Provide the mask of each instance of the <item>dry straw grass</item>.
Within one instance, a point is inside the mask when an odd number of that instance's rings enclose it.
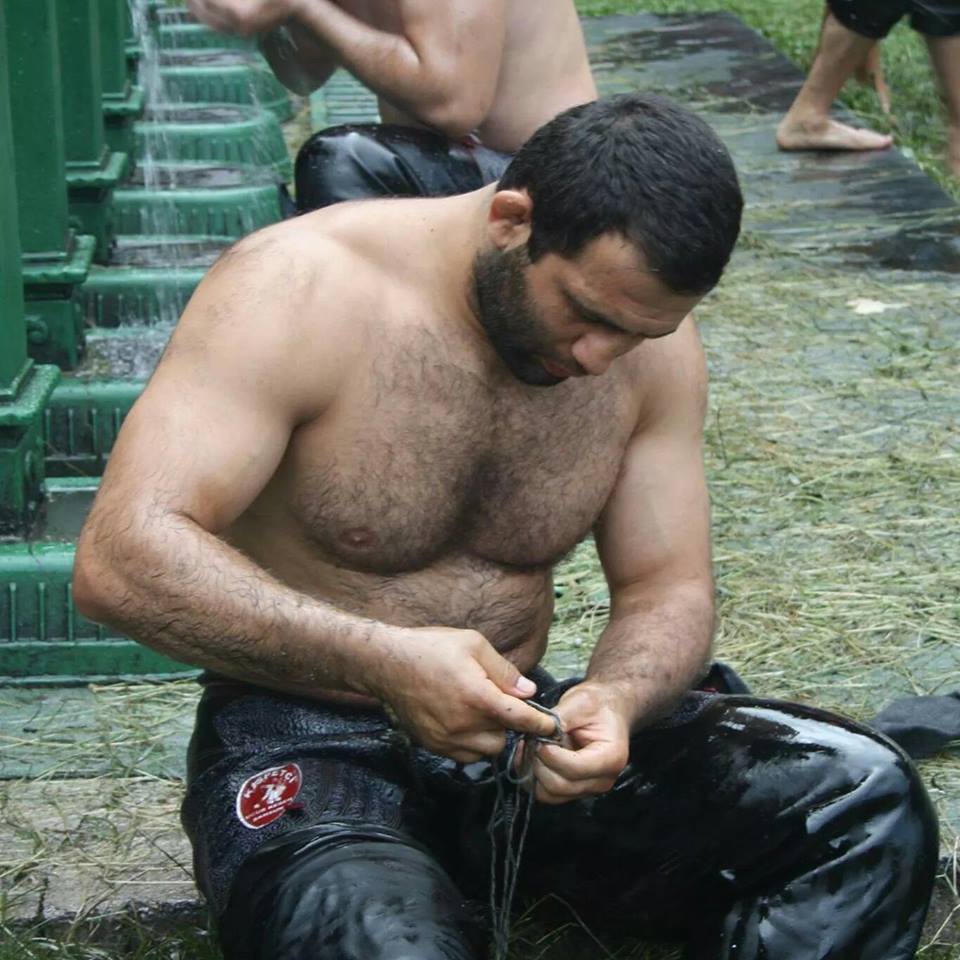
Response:
[[[843,270],[777,254],[750,237],[723,286],[702,309],[700,319],[712,369],[712,393],[707,429],[707,462],[714,507],[715,557],[719,603],[718,655],[734,664],[758,693],[814,703],[866,720],[897,694],[942,692],[960,687],[960,524],[956,506],[960,492],[957,425],[960,395],[954,286]],[[105,784],[104,826],[111,807],[108,777],[171,779],[189,725],[196,693],[193,683],[101,687],[31,724],[6,725],[5,754],[42,762],[32,775],[49,778],[87,773]],[[558,610],[549,665],[560,674],[581,670],[607,617],[607,591],[590,543],[576,550],[557,571]],[[586,942],[568,915],[548,924],[533,920],[517,924],[517,951],[526,958],[581,955]],[[945,847],[957,850],[960,802],[960,762],[954,753],[920,765],[943,819]],[[27,878],[41,865],[55,868],[64,843],[17,824],[21,853],[5,872]],[[949,909],[927,931],[924,957],[957,959],[959,934],[957,914]],[[648,947],[619,945],[613,956],[665,960],[673,954]],[[881,313],[859,315],[854,301],[887,305]],[[129,818],[136,836],[156,825]],[[131,842],[119,833],[111,842],[122,852]]]

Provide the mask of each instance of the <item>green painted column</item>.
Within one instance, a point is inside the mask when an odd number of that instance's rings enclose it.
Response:
[[[96,237],[95,260],[108,262],[113,242],[112,195],[126,165],[126,156],[110,150],[106,142],[102,102],[99,9],[98,0],[56,0],[67,182],[70,211],[81,231]]]
[[[16,194],[13,176],[13,148],[5,63],[0,61],[0,397],[8,401],[14,391],[14,387],[28,371],[32,363],[27,357],[26,338],[18,229]],[[5,24],[2,5],[0,5],[0,43],[4,46]]]
[[[74,288],[85,279],[92,259],[95,238],[75,235],[70,226],[67,201],[57,27],[54,0],[4,3],[6,14],[6,54],[9,67],[9,85],[20,244],[27,311],[28,351],[33,358],[68,368],[76,366],[83,348],[83,322]]]
[[[111,150],[126,153],[128,160],[128,169],[133,166],[134,143],[134,121],[142,115],[144,104],[144,90],[129,81],[126,56],[128,6],[126,0],[99,0],[101,73],[106,142]]]
[[[18,229],[18,213],[14,174],[13,134],[7,93],[9,86],[6,60],[0,57],[0,535],[24,535],[32,523],[41,499],[44,458],[42,427],[43,412],[59,375],[57,367],[37,365],[28,356]],[[0,4],[0,51],[6,50],[4,9]]]

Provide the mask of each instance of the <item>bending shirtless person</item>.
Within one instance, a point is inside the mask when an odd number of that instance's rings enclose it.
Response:
[[[807,707],[692,691],[709,658],[713,621],[708,502],[701,451],[706,389],[705,359],[690,312],[721,275],[738,233],[742,199],[729,155],[711,130],[690,113],[656,98],[629,95],[572,108],[545,126],[521,149],[499,184],[451,198],[349,202],[275,225],[240,242],[213,268],[194,295],[155,374],[124,424],[78,547],[74,594],[81,611],[206,672],[190,754],[183,819],[194,845],[197,878],[216,917],[226,957],[280,960],[464,960],[484,956],[482,914],[467,899],[489,895],[491,810],[515,732],[551,736],[555,722],[526,701],[554,708],[567,740],[532,747],[535,798],[519,880],[524,894],[556,893],[596,929],[681,934],[697,958],[879,960],[913,956],[938,858],[936,825],[923,789],[905,756],[875,732]],[[550,639],[554,564],[592,532],[609,587],[611,612],[583,680],[554,681],[538,665]]]
[[[512,154],[539,127],[565,108],[597,98],[581,28],[572,0],[461,0],[441,3],[426,0],[188,0],[193,14],[217,30],[261,36],[261,46],[279,78],[296,93],[306,94],[321,86],[337,67],[344,67],[378,95],[382,125],[350,125],[320,132],[303,145],[296,163],[297,208],[308,211],[340,200],[383,195],[446,195],[475,189],[498,178]]]
[[[828,0],[828,10],[823,25],[819,46],[809,73],[796,99],[777,129],[777,143],[783,150],[867,150],[888,148],[892,143],[891,136],[841,123],[830,116],[831,106],[845,83],[878,41],[905,15],[910,14],[912,27],[924,35],[947,108],[949,125],[947,161],[955,176],[960,177],[960,6],[953,0]]]

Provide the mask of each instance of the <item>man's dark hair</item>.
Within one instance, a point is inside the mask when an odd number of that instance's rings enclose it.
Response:
[[[712,129],[692,112],[658,96],[627,93],[571,108],[540,128],[520,150],[500,179],[499,189],[526,189],[533,200],[532,230],[527,249],[533,262],[547,252],[573,257],[590,240],[612,230],[626,236],[644,255],[648,265],[674,293],[701,295],[716,285],[727,263],[739,233],[743,201],[731,156]]]

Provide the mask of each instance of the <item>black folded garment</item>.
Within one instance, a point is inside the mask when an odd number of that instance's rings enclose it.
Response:
[[[928,757],[945,749],[953,743],[960,745],[960,690],[948,694],[907,697],[890,702],[872,721],[872,726],[896,742],[913,758],[918,759]]]

